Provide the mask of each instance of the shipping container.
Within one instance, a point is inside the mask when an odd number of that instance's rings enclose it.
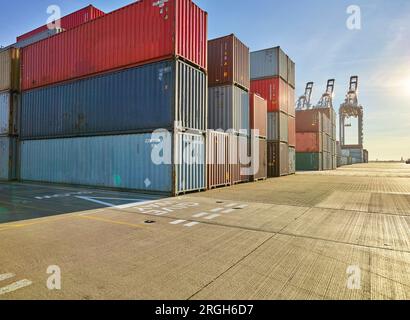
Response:
[[[229,137],[230,161],[232,165],[232,184],[236,184],[245,182],[249,182],[251,179],[251,175],[249,175],[249,168],[251,163],[250,146],[250,140],[248,136],[239,135],[235,134],[230,134]]]
[[[288,143],[284,143],[275,141],[267,141],[267,152],[268,162],[267,160],[268,168],[268,178],[275,177],[284,176],[289,174],[289,148],[287,144]]]
[[[179,57],[205,70],[207,69],[207,14],[189,0],[170,0],[166,2],[154,0],[145,0],[136,2],[72,29],[36,43],[25,48],[22,57],[22,89],[26,90],[110,71],[116,69],[125,68],[165,59]]]
[[[289,174],[295,174],[296,172],[296,151],[294,147],[289,147]]]
[[[363,163],[369,163],[369,154],[368,150],[363,150]]]
[[[289,116],[288,119],[288,142],[289,146],[294,147],[296,146],[296,121],[294,117]]]
[[[12,46],[16,48],[23,48],[40,41],[48,38],[64,31],[62,28],[57,28],[53,29],[47,29],[22,40],[21,40],[14,44]]]
[[[207,185],[208,189],[224,186],[228,186],[232,184],[232,166],[230,160],[230,144],[229,133],[219,132],[211,130],[208,130],[206,139],[207,163]]]
[[[295,89],[290,86],[288,86],[288,109],[288,114],[293,117],[295,117],[296,112],[295,107],[296,103],[295,96]]]
[[[18,135],[18,117],[19,103],[20,95],[17,93],[7,91],[5,92],[0,92],[0,135]]]
[[[194,134],[179,132],[175,133],[161,133],[157,136],[149,134],[123,135],[40,140],[21,141],[21,180],[64,184],[68,184],[103,187],[134,190],[175,195],[187,192],[205,189],[205,141],[203,136]]]
[[[296,170],[299,171],[320,171],[323,169],[322,162],[322,153],[315,152],[313,153],[303,153],[297,152],[296,155]]]
[[[327,152],[323,152],[322,155],[322,160],[323,170],[327,171],[332,170],[332,157],[331,153]]]
[[[89,6],[62,17],[62,18],[53,22],[54,26],[67,30],[74,28],[79,25],[85,23],[103,15],[104,15],[104,12],[98,9],[91,5]],[[32,38],[42,33],[56,29],[49,29],[48,25],[44,25],[42,26],[15,38],[17,42],[21,42],[28,39]],[[59,26],[56,25],[59,24]]]
[[[208,128],[210,129],[227,131],[230,130],[236,133],[241,131],[245,134],[249,135],[250,118],[249,117],[250,109],[249,104],[250,102],[249,97],[249,93],[242,89],[236,86],[231,85],[229,86],[209,87],[208,114]]]
[[[296,69],[295,62],[288,58],[288,82],[290,86],[294,89],[295,89],[296,85]]]
[[[251,93],[250,96],[250,130],[258,130],[257,136],[267,138],[267,115],[268,117],[267,108],[267,101],[263,98],[256,94]]]
[[[280,76],[284,80],[287,82],[289,80],[288,75],[289,70],[288,69],[289,58],[283,51],[280,47],[276,47],[253,52],[252,51],[250,55],[251,59],[251,80],[260,79],[276,77]]]
[[[252,154],[252,163],[254,164],[253,168],[255,171],[255,173],[252,178],[253,181],[263,180],[267,178],[267,141],[266,139],[262,139],[258,138],[260,139],[252,139],[253,143],[258,143],[258,148],[252,148],[252,151],[257,149],[258,153],[259,154]],[[257,168],[256,166],[257,163]]]
[[[323,122],[323,118],[322,114],[317,110],[319,109],[314,109],[310,110],[306,110],[296,111],[296,132],[304,133],[305,132],[315,132],[317,133],[322,132],[323,127],[322,122]]]
[[[0,180],[4,180],[9,181],[16,179],[17,171],[17,141],[15,137],[10,137],[6,136],[4,137],[0,137]]]
[[[20,91],[20,51],[18,48],[10,47],[8,49],[0,50],[0,91]]]
[[[280,112],[288,113],[288,90],[289,86],[280,77],[271,78],[258,80],[251,80],[251,92],[259,95],[267,100],[268,106],[268,112]]]
[[[246,90],[249,90],[250,86],[250,65],[249,48],[239,40],[234,34],[231,35],[208,41],[208,68],[209,86],[233,85],[237,85]]]
[[[273,141],[279,141],[288,143],[289,137],[289,117],[285,114],[281,112],[269,112],[268,115],[268,140]]]
[[[22,96],[21,125],[21,139],[27,139],[120,133],[145,132],[161,128],[170,129],[174,127],[174,121],[179,121],[181,127],[205,131],[207,127],[206,104],[207,86],[206,75],[198,69],[178,60],[168,60],[97,76],[68,83],[45,87],[23,92]]]
[[[310,132],[300,132],[296,133],[296,152],[301,153],[317,153],[322,152],[322,139],[323,135],[320,133]]]

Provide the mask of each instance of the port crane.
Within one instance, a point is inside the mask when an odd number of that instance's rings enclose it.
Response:
[[[326,91],[325,92],[320,99],[318,103],[315,107],[316,108],[333,108],[333,101],[335,85],[335,79],[329,79],[327,83]]]
[[[339,110],[340,124],[340,141],[342,148],[346,146],[345,142],[345,132],[346,128],[352,126],[348,121],[352,118],[358,118],[358,145],[353,146],[359,148],[363,148],[364,139],[363,126],[363,107],[359,104],[358,97],[359,85],[359,81],[358,76],[352,76],[350,79],[350,83],[348,92],[345,99],[344,103],[342,103]]]
[[[308,82],[306,86],[304,95],[300,96],[296,104],[296,110],[308,110],[313,108],[313,106],[311,104],[311,99],[313,91],[314,82]]]

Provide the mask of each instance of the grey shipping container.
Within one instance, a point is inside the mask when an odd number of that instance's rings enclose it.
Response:
[[[17,157],[17,141],[15,137],[0,137],[0,180],[12,180],[16,179],[16,173],[17,167],[16,169]]]
[[[174,121],[180,121],[180,127],[205,131],[207,126],[206,108],[207,90],[207,82],[205,73],[179,60],[169,60],[71,82],[27,91],[22,93],[21,128],[21,139],[30,139],[81,136],[105,134],[138,133],[149,132],[160,128],[169,129],[174,128]]]
[[[289,58],[288,61],[288,82],[290,86],[294,89],[296,85],[296,67],[294,62]],[[294,108],[294,104],[293,103],[292,108]]]
[[[327,152],[323,152],[322,155],[322,160],[323,170],[332,170],[332,158],[331,153]]]
[[[18,43],[13,44],[12,47],[19,48],[23,48],[32,44],[50,37],[54,35],[64,31],[62,28],[56,28],[52,29],[48,29],[39,33],[36,34],[30,37],[17,42]]]
[[[12,93],[7,91],[0,93],[0,135],[16,135],[18,132],[18,115],[17,113],[19,109],[18,107],[20,94],[16,93]]]
[[[282,112],[269,112],[268,115],[268,140],[273,141],[289,142],[288,141],[289,137],[289,133],[288,126],[289,126],[288,115]]]
[[[267,178],[267,141],[264,139],[257,139],[257,143],[259,144],[258,151],[260,152],[256,155],[257,154],[252,154],[252,160],[254,164],[258,163],[257,171],[253,177],[252,178],[253,181],[262,180]],[[256,140],[252,140],[253,143]],[[256,170],[256,167],[253,168]]]
[[[239,87],[232,85],[222,86],[209,88],[209,110],[208,108],[209,119],[208,123],[209,129],[220,130],[238,132],[242,130],[248,135],[250,134],[249,130],[250,126],[250,106],[249,93]]]
[[[166,134],[162,137],[144,134],[69,138],[21,141],[21,164],[20,173],[22,181],[32,181],[93,186],[134,190],[175,195],[191,191],[205,189],[205,140],[203,135],[178,132]],[[161,144],[166,142],[167,148],[162,148]]]
[[[289,174],[294,174],[296,171],[296,151],[294,147],[289,147]]]
[[[260,79],[269,78],[273,77],[280,76],[283,80],[288,81],[288,57],[279,46],[274,48],[271,48],[253,52],[251,52],[251,79]]]

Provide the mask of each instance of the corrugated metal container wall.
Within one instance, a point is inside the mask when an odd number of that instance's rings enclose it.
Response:
[[[15,44],[13,46],[17,48],[23,48],[40,41],[48,38],[59,33],[63,32],[63,29],[59,28],[55,28],[57,29],[50,29],[52,30],[47,29],[38,33],[37,33],[30,37],[19,41]]]
[[[0,91],[20,91],[20,50],[17,48],[10,48],[5,50],[0,50]]]
[[[288,82],[294,89],[296,85],[296,69],[295,64],[289,57],[288,62]]]
[[[280,159],[278,158],[279,154],[279,144],[278,142],[268,141],[267,144],[267,167],[268,172],[267,175],[269,178],[274,177],[278,177],[279,173]]]
[[[176,190],[175,194],[179,194],[189,192],[206,189],[206,179],[205,177],[206,173],[205,160],[206,148],[204,135],[177,132],[176,141],[176,164],[175,168],[176,186]]]
[[[322,134],[320,133],[306,132],[302,133],[296,133],[296,150],[297,152],[306,153],[315,153],[322,152]]]
[[[209,86],[215,86],[236,84],[245,89],[249,90],[250,86],[250,73],[249,48],[242,43],[239,39],[232,34],[224,37],[208,41],[208,68]]]
[[[295,111],[296,113],[295,106],[295,102],[296,104],[295,97],[295,89],[290,86],[288,86],[288,113],[290,116],[295,117]]]
[[[230,161],[232,168],[232,183],[235,184],[243,182],[249,182],[251,178],[250,176],[246,176],[242,174],[242,168],[249,168],[249,164],[244,164],[240,161],[251,160],[249,159],[243,159],[242,155],[250,156],[249,151],[249,138],[245,136],[239,136],[234,134],[230,134],[229,137]]]
[[[206,144],[207,142],[207,185],[209,189],[221,186],[227,186],[232,183],[231,178],[231,173],[232,167],[229,160],[229,133],[217,132],[212,130],[208,130]]]
[[[209,88],[209,92],[208,125],[209,129],[222,130],[226,131],[233,129],[236,133],[240,130],[245,130],[249,133],[250,120],[249,117],[250,110],[249,105],[249,95],[247,92],[236,86],[222,86],[218,87]]]
[[[321,171],[323,167],[322,164],[322,153],[296,153],[296,170],[299,171]]]
[[[296,128],[295,130],[296,125],[295,118],[291,117],[288,117],[288,140],[289,146],[295,147],[296,145]]]
[[[321,132],[322,130],[322,117],[318,109],[314,110],[310,110],[298,111],[296,113],[296,132]]]
[[[268,140],[274,141],[278,141],[280,140],[279,129],[280,125],[279,122],[280,116],[279,118],[280,113],[278,112],[270,112],[267,114],[268,120],[268,126],[267,124],[268,133],[267,131]]]
[[[22,96],[21,138],[26,139],[100,134],[101,133],[114,133],[145,132],[161,128],[172,128],[175,120],[180,121],[183,127],[205,131],[207,126],[206,111],[207,107],[206,102],[207,89],[206,76],[203,72],[181,61],[164,61],[99,76],[59,85],[36,89],[24,92]]]
[[[0,135],[16,135],[18,132],[18,124],[17,120],[18,118],[17,114],[18,110],[19,96],[17,93],[1,92],[0,95]]]
[[[252,155],[253,160],[252,160],[254,164],[258,163],[258,171],[253,177],[253,181],[265,179],[267,178],[267,141],[264,139],[258,139],[257,142],[259,145],[259,153],[257,158],[256,159],[255,155]]]
[[[294,174],[296,171],[296,152],[294,147],[289,147],[289,174]]]
[[[283,142],[288,142],[289,140],[289,130],[288,126],[289,124],[287,115],[283,113],[280,113],[280,121],[279,125],[280,137],[280,141]]]
[[[251,79],[260,79],[280,76],[280,77],[286,81],[288,81],[288,58],[287,56],[280,47],[272,48],[254,52],[251,52]]]
[[[79,25],[85,23],[103,15],[105,13],[91,5],[84,8],[74,12],[65,16],[60,19],[60,28],[67,30],[74,28]],[[39,34],[49,30],[47,24],[42,26],[24,34],[16,38],[17,42],[23,41],[28,39],[34,37]]]
[[[280,146],[280,156],[279,154],[280,162],[280,174],[281,176],[288,175],[289,173],[289,148],[287,144],[285,143],[281,143]]]
[[[323,159],[322,157],[323,170],[329,171],[327,170],[332,170],[332,158],[330,153],[328,152],[323,152],[322,155]]]
[[[261,97],[256,94],[250,94],[250,129],[259,131],[258,136],[267,138],[267,115],[268,117],[267,108],[267,101]]]
[[[151,140],[152,134],[140,134],[138,135],[128,135],[108,136],[26,141],[21,141],[21,180],[26,181],[34,181],[95,186],[127,189],[174,194],[182,193],[196,187],[200,189],[205,188],[205,172],[204,167],[205,159],[202,159],[203,166],[185,164],[184,159],[180,162],[183,166],[173,170],[173,166],[168,164],[155,165],[152,159],[153,145],[146,142]],[[176,142],[177,146],[193,138],[179,132]],[[203,136],[198,136],[198,140],[203,143],[198,144],[200,157],[205,156]],[[177,181],[174,182],[174,172]],[[183,157],[187,153],[182,153]]]
[[[265,79],[259,80],[251,80],[251,92],[258,94],[262,97],[267,100],[268,106],[268,112],[276,112],[280,111],[288,113],[288,95],[287,90],[289,86],[280,78],[276,77],[276,78]]]
[[[16,170],[17,148],[17,143],[16,138],[12,137],[0,137],[0,180],[12,180],[16,179]]]
[[[133,3],[75,28],[29,46],[24,49],[22,60],[22,89],[26,90],[121,68],[128,67],[177,56],[187,60],[204,69],[207,69],[207,14],[189,0],[171,0],[165,3],[154,0],[147,0]]]

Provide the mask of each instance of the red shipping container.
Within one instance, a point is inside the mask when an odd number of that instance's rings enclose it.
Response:
[[[91,5],[74,12],[61,18],[60,21],[60,28],[67,30],[74,28],[79,25],[95,19],[105,14],[104,12],[98,9]],[[30,38],[35,35],[42,32],[47,30],[49,26],[45,25],[24,34],[16,38],[17,42]]]
[[[276,112],[281,111],[287,114],[288,112],[288,84],[278,76],[273,78],[255,80],[251,80],[251,92],[259,94],[262,97],[267,100],[268,106],[268,112]]]
[[[258,95],[256,94],[250,94],[250,129],[255,129],[259,130],[258,137],[267,137],[267,101]]]
[[[296,132],[322,132],[323,128],[323,118],[322,114],[319,109],[313,109],[311,110],[306,110],[296,111]]]
[[[209,87],[235,84],[249,91],[250,87],[250,49],[238,39],[235,35],[231,34],[231,35],[208,41],[208,71]]]
[[[296,146],[296,119],[292,117],[288,117],[288,142],[289,146],[294,147]]]
[[[70,30],[34,44],[25,48],[22,57],[22,89],[26,90],[92,75],[166,59],[179,57],[206,70],[207,66],[207,13],[201,9],[189,0],[170,0],[166,2],[154,0],[145,0],[134,3]]]
[[[320,133],[308,132],[304,132],[306,133],[296,133],[296,152],[303,153],[313,153],[322,152],[322,134]]]

